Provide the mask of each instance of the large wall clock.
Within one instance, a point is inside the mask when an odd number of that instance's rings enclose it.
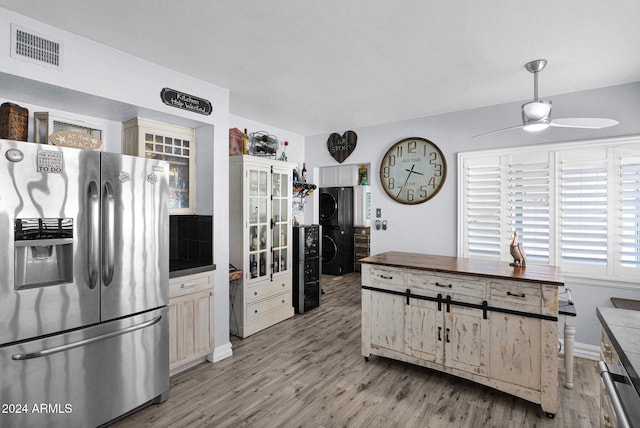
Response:
[[[445,181],[447,170],[445,159],[440,149],[432,142],[423,138],[414,137],[404,139],[394,144],[385,154],[380,165],[380,179],[385,192],[395,201],[405,204],[419,204],[427,201],[436,195],[442,187]]]

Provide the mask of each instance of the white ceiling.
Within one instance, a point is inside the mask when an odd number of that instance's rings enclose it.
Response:
[[[523,66],[527,61],[544,57],[550,62],[540,77],[540,98],[562,93],[640,81],[640,0],[482,0],[405,0],[383,1],[359,0],[57,0],[0,0],[0,6],[231,90],[230,113],[304,135],[344,131],[348,129],[509,102],[524,101],[532,97],[533,79]],[[513,125],[513,118],[505,118],[505,126]]]

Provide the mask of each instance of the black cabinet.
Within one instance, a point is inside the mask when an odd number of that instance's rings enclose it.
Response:
[[[303,313],[320,305],[321,294],[322,246],[320,238],[321,234],[321,227],[318,225],[302,225],[293,227],[293,299],[293,305],[296,313]]]

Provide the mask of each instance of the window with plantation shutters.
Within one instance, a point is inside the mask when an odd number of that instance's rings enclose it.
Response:
[[[560,266],[566,275],[585,278],[627,282],[640,288],[640,268],[640,136],[619,138],[460,153],[458,157],[459,189],[458,256],[512,261],[508,248],[515,229],[519,232],[519,241],[525,250],[528,264],[546,264]]]

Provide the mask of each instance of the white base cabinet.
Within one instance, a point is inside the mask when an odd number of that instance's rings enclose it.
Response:
[[[362,354],[367,360],[372,354],[404,361],[442,371],[480,383],[539,404],[549,417],[553,417],[557,411],[557,324],[558,287],[562,282],[536,282],[529,279],[522,281],[504,278],[498,272],[492,277],[485,274],[475,275],[465,272],[457,274],[452,270],[443,272],[441,263],[431,271],[418,263],[418,267],[413,267],[406,257],[396,266],[389,264],[389,258],[373,256],[363,260],[362,269]],[[381,258],[385,264],[375,264]],[[441,261],[448,258],[436,256]]]
[[[214,305],[213,272],[205,272],[170,279],[169,284],[170,295],[169,304],[169,356],[170,368],[173,372],[182,366],[187,367],[189,363],[201,359],[213,353],[214,345],[214,316],[213,309]]]

